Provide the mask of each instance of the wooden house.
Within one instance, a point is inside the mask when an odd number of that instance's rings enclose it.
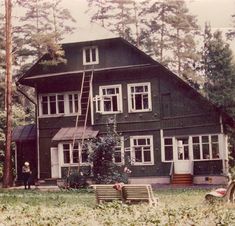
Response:
[[[86,150],[81,150],[81,139],[86,139],[105,134],[107,122],[115,119],[117,123],[117,129],[123,138],[123,142],[117,149],[117,157],[113,160],[121,164],[125,164],[123,156],[128,155],[132,159],[130,181],[132,183],[225,183],[228,170],[228,159],[227,136],[224,128],[227,121],[227,117],[191,87],[173,73],[122,38],[111,38],[107,39],[63,44],[67,63],[48,67],[39,62],[48,59],[46,55],[34,65],[19,80],[20,84],[34,87],[37,97],[37,123],[36,154],[32,153],[37,162],[37,177],[41,179],[63,177],[69,165],[75,167],[79,163],[84,167],[88,165],[88,158]],[[77,140],[72,151],[72,142],[74,135]],[[79,115],[77,125],[76,120],[77,113]]]

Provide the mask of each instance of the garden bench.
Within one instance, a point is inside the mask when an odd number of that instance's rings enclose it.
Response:
[[[90,185],[95,189],[96,201],[98,205],[104,201],[122,201],[122,193],[121,189],[120,191],[115,189],[113,184],[99,184],[95,185]]]
[[[126,203],[147,202],[152,206],[152,205],[156,205],[158,200],[154,197],[151,185],[149,184],[127,184],[129,185],[124,185],[122,188],[123,201]]]
[[[220,188],[212,191],[206,194],[205,197],[206,200],[211,202],[215,200],[216,199],[220,199],[224,200],[228,202],[235,202],[235,180],[234,180],[230,182],[227,188],[228,189],[222,188]]]

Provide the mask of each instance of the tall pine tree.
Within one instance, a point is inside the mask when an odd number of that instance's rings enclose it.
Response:
[[[143,50],[161,63],[175,72],[180,76],[192,84],[199,80],[195,68],[195,62],[199,60],[199,54],[196,48],[196,36],[199,32],[199,27],[197,24],[196,17],[190,14],[184,0],[167,0],[163,1],[151,0],[141,0],[137,1],[131,0],[101,0],[97,1],[93,0],[88,0],[91,14],[92,20],[100,22],[100,24],[134,44]]]
[[[227,37],[230,39],[234,39],[235,37],[235,14],[234,14],[230,17],[232,17],[232,27],[234,27],[227,32]]]
[[[27,61],[29,57],[38,59],[46,53],[50,54],[52,59],[48,64],[54,64],[61,63],[65,62],[63,58],[63,51],[59,43],[62,39],[64,35],[71,33],[74,29],[70,22],[75,22],[68,10],[62,7],[62,0],[53,0],[49,1],[43,0],[27,0],[23,1],[18,1],[19,8],[26,13],[21,17],[19,18],[20,22],[20,26],[16,27],[17,33],[19,34],[18,37],[22,38],[21,47],[16,50],[16,54],[19,61],[24,59],[23,63]]]
[[[139,30],[138,9],[138,5],[139,7],[138,1],[134,0],[97,0],[99,1],[93,0],[87,0],[88,2],[89,11],[91,15],[91,21],[99,23],[100,25],[132,43],[139,46]]]
[[[222,33],[221,31],[217,31],[211,34],[210,26],[207,25],[205,28],[204,66],[206,80],[205,87],[204,87],[209,99],[219,107],[226,111],[234,116],[235,114],[235,65],[233,59],[233,55],[228,43],[223,40]]]
[[[172,68],[179,76],[183,77],[187,80],[190,79],[194,79],[193,76],[195,76],[194,72],[194,68],[193,66],[195,62],[199,60],[199,55],[197,52],[195,38],[199,31],[199,27],[197,23],[196,17],[190,14],[185,2],[183,0],[174,1],[173,15],[170,15],[169,23],[172,27],[171,38],[170,42],[172,47],[173,57],[171,63]]]

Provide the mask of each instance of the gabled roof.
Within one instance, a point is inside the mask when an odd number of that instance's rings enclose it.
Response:
[[[76,57],[78,57],[78,53],[80,50],[80,57],[82,56],[81,52],[83,47],[92,46],[101,46],[107,49],[111,50],[115,47],[115,51],[108,58],[104,60],[103,65],[102,63],[92,66],[94,69],[94,71],[99,70],[104,70],[112,68],[121,68],[130,66],[145,65],[161,65],[149,56],[124,39],[119,37],[109,38],[98,40],[69,43],[62,44],[62,48],[64,49],[65,53],[65,57],[67,60],[67,64],[61,64],[54,66],[46,67],[40,64],[41,61],[49,59],[47,54],[40,59],[19,79],[19,83],[27,85],[34,86],[34,84],[30,81],[31,77],[33,79],[42,77],[46,77],[52,74],[56,76],[57,75],[70,74],[78,73],[84,70],[84,65],[82,65],[82,58],[76,61]],[[117,55],[122,51],[118,51],[121,49],[126,52],[121,56]],[[113,62],[110,58],[114,57]],[[86,66],[87,69],[92,67]],[[116,56],[116,60],[114,60]]]

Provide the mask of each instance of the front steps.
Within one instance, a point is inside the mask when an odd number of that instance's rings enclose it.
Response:
[[[193,176],[190,174],[173,174],[171,182],[171,184],[176,185],[192,185],[193,183]]]
[[[57,179],[51,178],[48,178],[44,179],[40,180],[40,179],[37,181],[35,183],[36,186],[57,186]]]

